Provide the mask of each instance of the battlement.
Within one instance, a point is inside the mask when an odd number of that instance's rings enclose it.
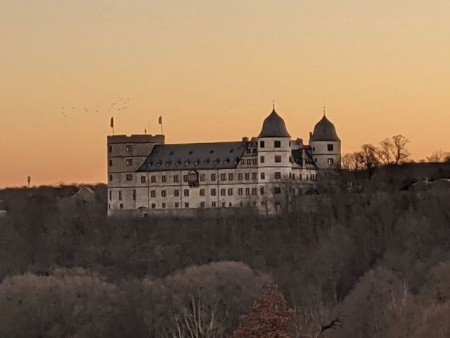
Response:
[[[107,136],[107,143],[110,144],[128,144],[145,143],[149,143],[164,144],[165,142],[165,135],[161,135],[159,134],[155,135],[145,134],[137,134],[135,135],[111,135]]]

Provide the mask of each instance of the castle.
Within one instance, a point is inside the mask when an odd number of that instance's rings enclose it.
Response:
[[[115,135],[107,137],[108,169],[108,215],[154,215],[172,213],[194,213],[199,209],[251,207],[266,213],[273,213],[282,209],[282,202],[287,193],[298,194],[307,186],[313,184],[318,178],[321,170],[341,168],[341,143],[334,126],[324,114],[322,119],[315,125],[314,130],[309,136],[309,145],[304,144],[302,139],[293,140],[288,132],[284,120],[276,113],[275,108],[265,120],[259,136],[251,139],[244,138],[240,141],[229,142],[180,144],[165,144],[165,135]]]

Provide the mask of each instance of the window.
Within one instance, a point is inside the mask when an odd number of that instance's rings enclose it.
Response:
[[[253,154],[256,154],[257,153],[257,149],[255,148],[253,148],[252,151]]]
[[[301,173],[299,176],[300,181],[301,180],[303,179],[303,178]]]
[[[226,207],[226,203],[224,202],[222,202],[222,207]]]
[[[251,149],[249,148],[247,148],[246,151],[247,154],[250,154],[251,153]]]
[[[131,174],[126,174],[126,180],[128,181],[132,181],[133,177],[133,175]]]
[[[249,173],[245,173],[245,180],[249,180],[250,178],[250,174]]]
[[[232,203],[230,201],[228,205],[230,207],[232,207]]]
[[[262,195],[266,194],[265,193],[264,187],[261,187],[260,190],[260,194]]]
[[[156,208],[156,204],[154,203],[152,203],[151,206],[152,209]]]
[[[234,189],[230,188],[228,190],[228,195],[231,196],[233,195],[233,190]]]
[[[214,189],[211,189],[211,196],[216,196],[216,189],[212,188]]]
[[[212,202],[212,207],[216,207],[216,202]]]
[[[296,176],[294,172],[292,175],[292,179],[295,180]]]
[[[221,189],[220,192],[221,196],[225,196],[226,194],[226,189]]]
[[[205,202],[201,202],[200,205],[201,208],[204,208],[205,206]]]
[[[122,192],[123,191],[119,190],[119,200],[122,200]]]
[[[189,208],[189,203],[186,202],[185,204],[185,208]]]
[[[328,165],[334,165],[334,159],[332,158],[328,158],[327,161]]]
[[[167,193],[166,190],[162,190],[161,193],[161,197],[167,197]]]
[[[109,162],[109,166],[112,166],[113,164],[113,162],[110,158]]]
[[[238,180],[240,180],[240,182],[243,178],[243,174],[242,173],[238,173]]]
[[[133,164],[133,159],[126,159],[126,166],[132,166]]]
[[[275,141],[274,142],[274,148],[280,148],[281,146],[281,141],[277,140]]]
[[[260,163],[265,163],[265,156],[260,156]]]
[[[200,189],[199,194],[201,196],[205,196],[205,189]]]
[[[146,177],[145,176],[141,176],[141,183],[145,183],[146,181]]]
[[[123,209],[123,203],[120,203],[120,209]]]
[[[163,175],[161,178],[161,181],[164,183],[168,182],[167,181],[167,176]]]
[[[257,188],[252,188],[252,195],[257,195]]]
[[[216,174],[211,174],[211,181],[216,181]]]
[[[162,203],[162,208],[166,208],[166,203]]]
[[[109,191],[109,200],[112,200],[112,191]]]
[[[137,194],[136,189],[133,189],[133,199],[135,202],[137,198]]]
[[[293,159],[292,156],[289,156],[289,162],[292,163],[293,163]]]
[[[245,191],[246,195],[250,195],[250,188],[246,188]]]
[[[189,178],[189,175],[183,175],[183,182],[188,182]]]
[[[108,147],[108,151],[111,153],[113,151],[113,147],[111,145]]]
[[[252,162],[253,165],[257,165],[257,159],[253,159]]]
[[[151,183],[156,183],[156,176],[151,176]]]
[[[200,181],[205,181],[205,174],[201,174],[200,177]]]
[[[277,179],[281,179],[281,172],[275,172],[274,174],[274,178]]]
[[[329,151],[333,151],[334,149],[334,145],[332,144],[328,144],[327,147],[328,152]]]
[[[252,174],[252,180],[256,180],[257,178],[257,173],[255,172],[253,173]]]
[[[264,141],[260,141],[260,148],[264,148],[265,146],[265,142]]]
[[[184,194],[185,197],[189,197],[190,193],[189,195],[189,190],[187,189],[185,189],[183,194]]]
[[[156,191],[155,190],[151,190],[150,193],[150,197],[155,198],[156,196]]]
[[[274,193],[277,194],[281,194],[281,187],[275,187],[274,189]]]
[[[220,174],[220,177],[221,181],[225,181],[226,179],[226,175],[227,174],[224,173]]]
[[[260,177],[263,181],[265,178],[265,173],[263,172],[260,173]]]
[[[109,180],[112,181],[113,181],[113,175],[109,175]]]
[[[233,181],[234,177],[233,173],[229,173],[228,175],[228,179],[229,181]]]
[[[243,188],[238,188],[238,195],[241,196],[243,195]]]
[[[281,161],[281,156],[279,155],[275,155],[274,161],[276,162],[274,163],[280,163]]]
[[[252,160],[251,159],[247,159],[246,163],[248,164],[246,165],[251,165],[252,164]]]
[[[179,181],[179,176],[178,175],[174,175],[173,177],[173,181],[174,183],[178,183]]]
[[[126,152],[132,152],[133,150],[133,146],[131,145],[126,145]]]
[[[175,208],[179,208],[179,202],[176,202],[175,204]]]
[[[174,197],[179,197],[179,190],[175,189],[174,192]]]

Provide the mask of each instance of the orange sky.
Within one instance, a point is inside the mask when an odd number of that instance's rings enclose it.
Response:
[[[345,152],[354,151],[363,143],[376,143],[384,138],[401,133],[411,140],[410,149],[415,159],[424,158],[436,150],[450,151],[450,1],[446,0],[328,0],[284,0],[171,1],[141,0],[16,0],[0,2],[0,145],[2,152],[0,163],[0,187],[24,185],[29,174],[33,184],[104,182],[106,175],[106,136],[109,131],[109,116],[116,116],[116,133],[158,132],[157,117],[164,114],[164,132],[169,143],[238,140],[243,136],[258,136],[263,119],[270,113],[273,98],[292,136],[307,139],[308,133],[321,117],[322,106],[326,104],[329,117],[336,125]]]

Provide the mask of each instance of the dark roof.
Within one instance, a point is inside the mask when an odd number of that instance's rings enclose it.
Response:
[[[250,142],[242,141],[239,142],[203,143],[188,144],[156,145],[149,156],[137,171],[141,172],[152,171],[192,170],[223,169],[232,169],[236,168]]]
[[[284,121],[276,112],[274,108],[270,115],[264,120],[262,129],[259,138],[270,137],[290,137]]]
[[[315,125],[313,134],[312,135],[310,139],[310,141],[340,141],[339,136],[338,138],[337,133],[334,124],[328,120],[326,116],[324,115],[322,119]]]

